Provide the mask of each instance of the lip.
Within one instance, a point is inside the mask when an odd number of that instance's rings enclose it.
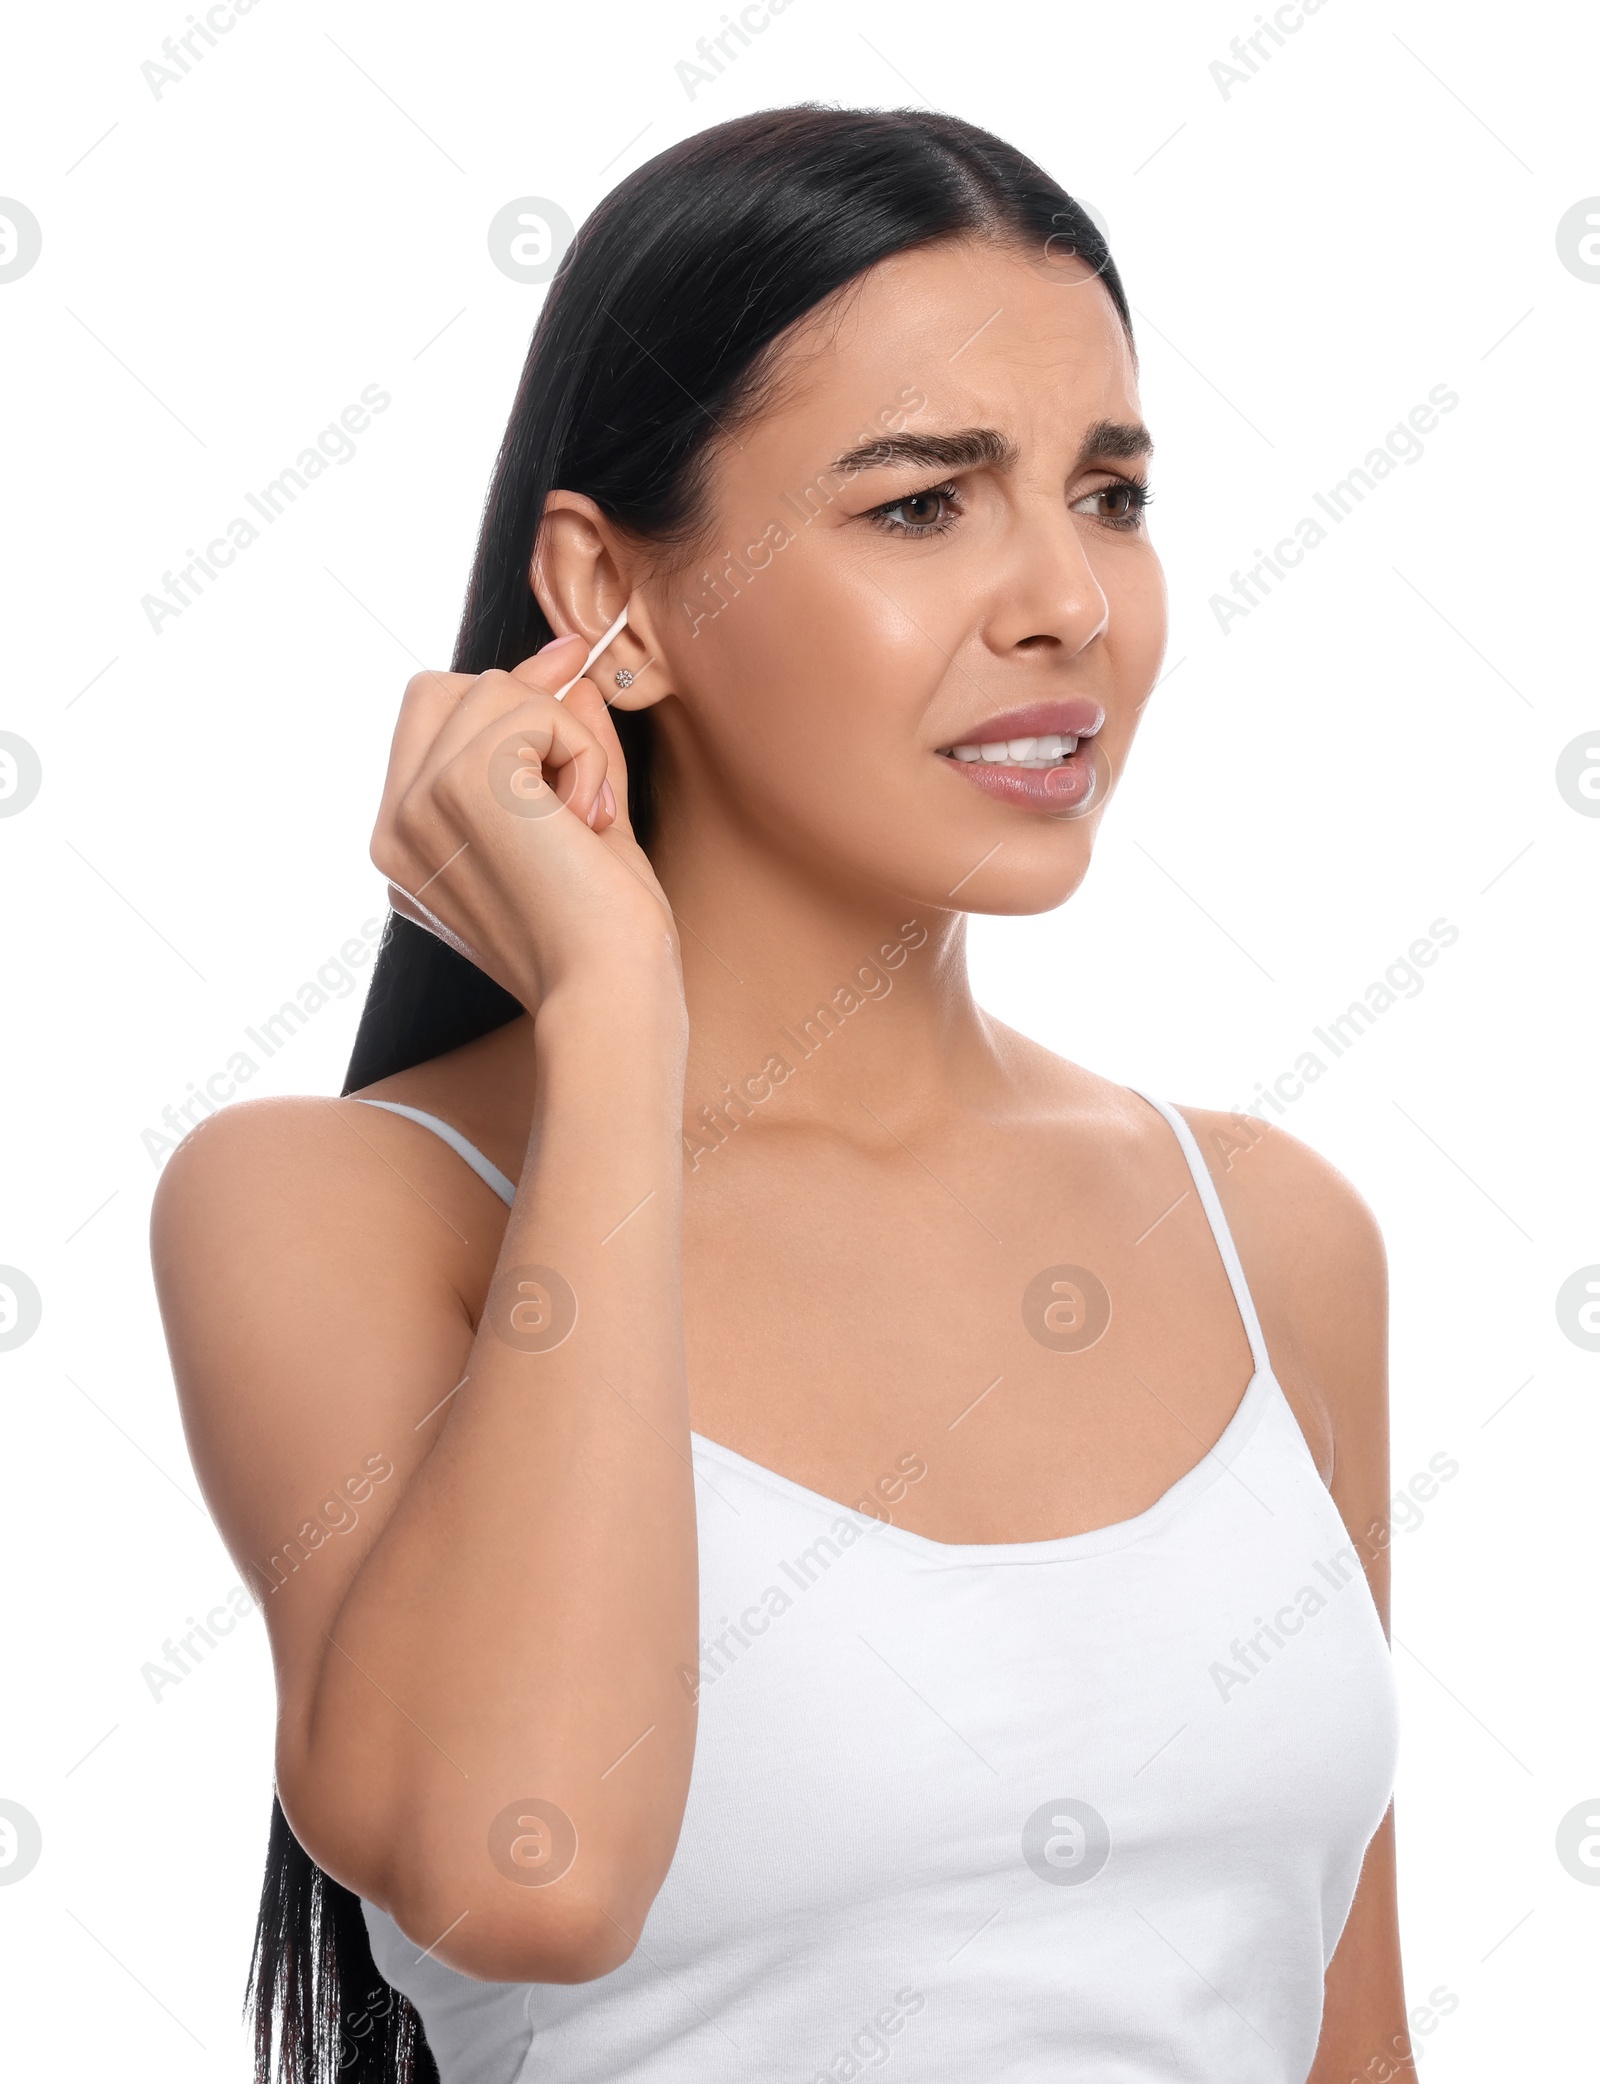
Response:
[[[1103,792],[1110,773],[1095,737],[1105,722],[1105,709],[1091,698],[1074,697],[1028,705],[983,719],[969,727],[969,734],[952,740],[935,755],[970,787],[1012,807],[1057,815],[1082,814]],[[959,762],[949,755],[952,745],[992,743],[1007,739],[1053,734],[1077,738],[1076,750],[1054,767],[1034,769],[1003,767],[982,762]]]
[[[1084,737],[1075,752],[1053,767],[1038,769],[958,762],[945,756],[937,756],[963,784],[1010,806],[1062,816],[1069,813],[1082,814],[1104,791],[1105,775],[1104,758],[1092,737]]]
[[[1088,739],[1100,730],[1105,720],[1104,707],[1091,698],[1078,696],[1032,704],[976,720],[959,734],[946,740],[938,750],[946,753],[956,744],[995,743],[1016,738],[1055,734]]]

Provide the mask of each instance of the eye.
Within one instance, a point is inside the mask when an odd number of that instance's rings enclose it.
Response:
[[[1144,514],[1153,497],[1146,482],[1137,479],[1116,478],[1073,503],[1072,512],[1086,512],[1098,501],[1100,510],[1091,514],[1107,526],[1125,532],[1135,532],[1140,528]]]
[[[962,510],[957,489],[953,483],[946,484],[913,493],[869,511],[869,517],[876,525],[907,538],[917,538],[946,531]]]

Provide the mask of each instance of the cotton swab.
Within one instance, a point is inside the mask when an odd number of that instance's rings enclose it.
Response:
[[[554,699],[561,701],[576,682],[584,676],[594,662],[627,624],[628,612],[625,605],[620,614],[590,650],[578,672],[565,684],[555,692]]]

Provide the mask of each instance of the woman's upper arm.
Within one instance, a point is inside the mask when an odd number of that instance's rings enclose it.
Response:
[[[369,1137],[348,1120],[349,1108],[318,1100],[247,1102],[208,1121],[173,1154],[159,1184],[152,1217],[152,1261],[189,1448],[208,1506],[247,1584],[263,1604],[285,1701],[313,1687],[329,1629],[347,1588],[437,1434],[425,1420],[459,1380],[474,1332],[457,1282],[472,1208],[412,1158],[387,1122]]]

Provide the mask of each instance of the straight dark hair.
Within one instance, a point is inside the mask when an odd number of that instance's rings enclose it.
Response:
[[[584,223],[549,284],[491,481],[452,665],[464,674],[514,667],[553,636],[530,585],[530,563],[547,495],[558,487],[586,493],[619,528],[676,556],[694,549],[706,525],[706,487],[719,442],[760,409],[784,331],[878,262],[914,247],[959,236],[991,237],[1050,260],[1076,254],[1102,281],[1131,340],[1127,299],[1101,233],[1086,211],[1033,162],[992,134],[945,114],[799,106],[738,118],[673,146],[620,183]],[[276,1798],[247,2000],[253,2019],[257,2084],[438,2084],[415,2009],[377,1974],[358,1898],[322,1871],[298,1843]],[[343,1089],[347,1094],[482,1037],[525,1011],[511,995],[425,929],[391,913],[376,962]],[[650,713],[613,711],[627,763],[634,830],[647,850],[657,819]]]

